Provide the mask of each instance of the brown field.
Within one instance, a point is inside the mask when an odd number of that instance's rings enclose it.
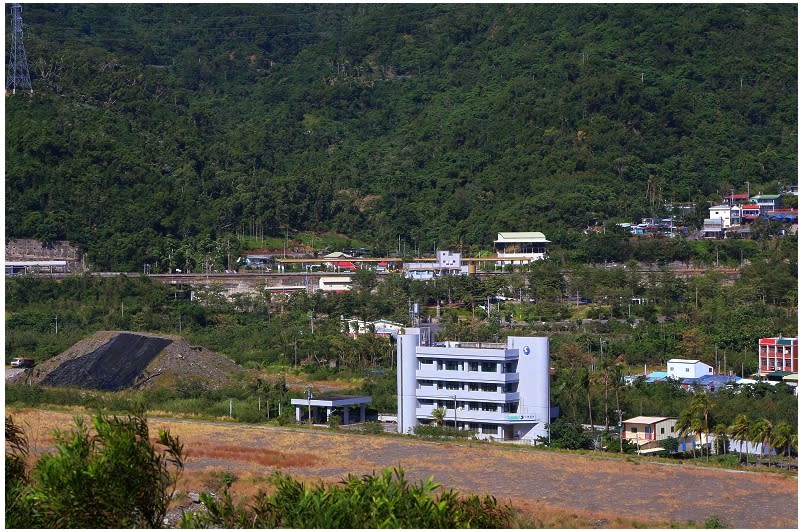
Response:
[[[505,445],[470,443],[433,443],[398,437],[383,437],[320,429],[277,428],[229,423],[152,417],[149,424],[154,435],[158,428],[168,428],[183,441],[187,462],[178,486],[181,491],[219,490],[223,471],[237,477],[230,490],[237,495],[251,495],[266,485],[266,479],[277,469],[302,480],[337,482],[350,473],[357,475],[370,474],[388,467],[402,466],[411,481],[431,476],[438,482],[461,493],[489,494],[530,514],[530,526],[566,528],[611,528],[684,526],[691,522],[700,526],[709,516],[716,515],[733,528],[798,528],[798,477],[766,472],[735,471],[675,464],[663,464],[632,457],[623,458],[557,453]],[[68,429],[75,414],[32,409],[6,409],[25,430],[36,453],[44,452],[52,445],[52,429]]]

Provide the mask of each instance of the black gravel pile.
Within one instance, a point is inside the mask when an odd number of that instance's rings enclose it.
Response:
[[[114,391],[132,386],[136,379],[153,359],[165,348],[172,343],[170,339],[125,333],[120,333],[111,340],[91,353],[65,362],[42,379],[41,384],[55,386],[75,386]]]

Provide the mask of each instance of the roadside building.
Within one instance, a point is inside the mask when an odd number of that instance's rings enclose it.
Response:
[[[546,238],[544,234],[540,232],[507,232],[503,233],[498,233],[497,240],[493,241],[498,259],[496,265],[501,267],[511,265],[525,265],[535,261],[544,259],[547,252],[547,244],[551,243]]]
[[[352,337],[356,337],[363,334],[374,334],[378,336],[395,336],[406,327],[404,324],[387,320],[366,321],[355,318],[345,318],[343,315],[340,319],[342,323],[342,331]]]
[[[761,213],[760,208],[758,204],[746,204],[741,206],[741,215],[742,221],[746,223],[754,221],[758,219]]]
[[[645,416],[638,416],[623,421],[622,438],[636,445],[638,454],[646,454],[665,451],[664,442],[668,437],[677,440],[677,451],[685,452],[702,447],[705,442],[706,446],[712,440],[712,435],[691,433],[681,436],[676,429],[678,419],[673,417]]]
[[[704,219],[702,231],[703,233],[703,238],[708,239],[722,239],[725,235],[725,221],[721,218],[710,218]]]
[[[328,276],[320,277],[319,282],[319,290],[326,292],[342,292],[349,291],[352,287],[352,278],[349,276],[343,276]]]
[[[789,374],[798,372],[798,338],[768,337],[766,338],[760,338],[758,342],[759,375],[764,376],[772,372],[781,371]]]
[[[751,198],[751,201],[755,202],[759,207],[761,215],[765,215],[781,207],[782,205],[782,200],[781,196],[777,194],[773,195],[760,194]]]
[[[674,359],[670,359],[667,364],[667,374],[669,378],[680,380],[689,379],[698,379],[707,375],[713,375],[714,371],[712,367],[698,360]]]
[[[404,277],[415,280],[431,280],[437,277],[450,276],[459,276],[469,274],[469,266],[462,264],[461,253],[439,250],[436,254],[436,259],[433,261],[403,263]]]
[[[733,207],[729,205],[717,205],[709,208],[709,219],[722,219],[722,228],[727,228],[734,224],[732,223],[731,214]],[[737,213],[740,211],[736,208]]]
[[[547,425],[550,421],[549,389],[550,385],[549,360],[549,339],[545,337],[508,337],[506,343],[449,342],[433,345],[422,345],[418,329],[409,328],[398,336],[397,391],[398,401],[398,432],[405,434],[413,432],[415,426],[435,421],[434,409],[445,408],[444,424],[475,432],[478,439],[517,440],[532,444],[540,437],[547,437]]]

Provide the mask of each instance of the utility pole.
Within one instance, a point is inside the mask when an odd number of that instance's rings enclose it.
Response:
[[[308,422],[310,427],[312,423],[311,408],[311,400],[313,397],[313,395],[311,391],[312,389],[312,385],[308,385],[306,389],[307,393],[308,409]]]
[[[31,95],[33,93],[30,79],[29,70],[23,40],[22,17],[22,8],[21,4],[13,4],[11,8],[11,22],[12,26],[11,45],[7,70],[7,74],[6,89],[11,91],[12,95],[16,93],[17,88],[28,90]]]

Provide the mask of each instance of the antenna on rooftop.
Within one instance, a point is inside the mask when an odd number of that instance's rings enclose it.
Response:
[[[6,87],[12,94],[16,93],[17,88],[22,89],[26,89],[33,94],[30,78],[28,65],[23,42],[22,17],[22,8],[21,4],[13,4],[11,8],[11,21],[12,27],[11,46],[7,71],[7,80]]]

